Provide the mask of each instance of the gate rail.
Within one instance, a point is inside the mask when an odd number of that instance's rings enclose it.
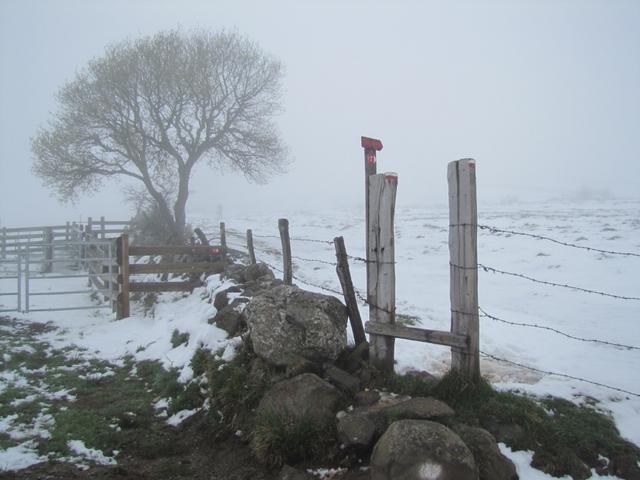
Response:
[[[0,291],[0,296],[16,296],[16,308],[0,308],[0,313],[9,312],[20,311],[22,300],[22,259],[20,255],[11,259],[0,259],[0,264],[15,264],[15,271],[2,271],[0,275],[0,280],[7,280],[16,279],[16,290],[8,292]]]
[[[43,272],[51,272],[54,263],[70,263],[74,259],[52,258],[43,260],[38,258],[37,262],[31,262],[31,250],[28,249],[24,255],[26,259],[24,273],[25,295],[25,313],[43,311],[86,310],[90,309],[109,308],[113,310],[115,303],[114,287],[115,283],[114,268],[113,241],[107,240],[100,240],[89,239],[81,241],[58,242],[31,244],[39,248],[45,249],[62,244],[69,249],[77,247],[85,254],[83,260],[87,265],[97,262],[105,262],[108,269],[108,275],[96,273],[90,267],[87,273],[61,274],[48,275],[43,273],[34,275],[29,264],[44,262]],[[31,308],[31,297],[36,296],[70,295],[79,294],[89,294],[95,292],[102,293],[109,303],[104,305],[76,306],[38,308]],[[33,280],[64,279],[67,278],[87,278],[89,287],[99,286],[80,290],[50,290],[43,292],[32,292],[31,288]],[[96,284],[96,277],[105,277],[106,284]],[[94,257],[90,252],[96,253]]]

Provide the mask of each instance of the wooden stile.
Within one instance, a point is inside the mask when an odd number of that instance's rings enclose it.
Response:
[[[395,284],[394,223],[395,203],[397,187],[397,174],[377,174],[369,177],[369,201],[368,244],[367,248],[369,268],[367,274],[367,288],[369,308],[369,318],[372,323],[387,324],[395,324]],[[393,337],[371,335],[370,339],[371,351],[370,360],[380,369],[387,372],[393,372],[394,352],[395,341]]]
[[[344,239],[342,236],[334,238],[334,243],[337,261],[336,271],[340,281],[353,333],[356,346],[366,342],[366,338],[364,329],[360,315],[350,272]]]
[[[278,219],[278,226],[281,238],[283,261],[283,281],[285,285],[292,285],[292,281],[293,277],[292,272],[292,267],[291,246],[289,232],[289,221],[286,219]]]
[[[468,344],[467,348],[457,347],[452,348],[452,368],[474,379],[480,379],[479,356],[478,276],[477,265],[477,210],[475,161],[471,159],[464,159],[448,163],[449,210],[450,288],[451,310],[451,333],[468,337]]]
[[[467,342],[467,337],[462,335],[457,335],[447,331],[440,331],[411,327],[407,327],[396,324],[386,324],[367,322],[365,326],[366,333],[424,342],[429,343],[460,348],[466,348]]]

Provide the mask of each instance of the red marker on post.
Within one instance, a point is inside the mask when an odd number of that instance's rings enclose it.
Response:
[[[369,260],[368,248],[367,250],[369,231],[369,176],[377,174],[377,163],[376,152],[382,150],[383,146],[381,140],[362,136],[361,139],[361,145],[364,149],[365,179],[365,214],[366,232],[365,247],[367,260]],[[369,262],[366,265],[368,272],[369,266]]]

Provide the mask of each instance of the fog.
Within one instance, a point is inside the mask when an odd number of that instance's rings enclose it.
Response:
[[[479,203],[484,204],[568,197],[580,202],[590,196],[639,197],[640,171],[640,1],[533,1],[475,2],[275,1],[41,0],[0,0],[0,223],[5,226],[52,223],[91,216],[126,217],[131,207],[122,202],[118,182],[73,206],[61,205],[31,172],[30,139],[56,110],[55,93],[64,82],[73,78],[92,57],[100,56],[108,44],[174,27],[236,30],[285,63],[284,112],[277,120],[292,156],[289,172],[262,186],[249,183],[240,174],[200,168],[193,179],[188,212],[215,215],[220,205],[229,219],[237,211],[285,210],[360,205],[363,201],[363,162],[360,135],[382,139],[378,170],[399,172],[398,204],[428,206],[446,202],[446,163],[469,156],[477,160]]]

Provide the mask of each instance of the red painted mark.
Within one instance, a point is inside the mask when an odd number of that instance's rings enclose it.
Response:
[[[468,164],[470,168],[475,168],[476,165],[475,162],[469,162]]]
[[[367,154],[367,163],[371,165],[376,163],[376,156],[375,151],[369,151]]]
[[[219,253],[219,249],[217,248],[212,248],[211,251],[213,254],[217,254]]]
[[[399,180],[398,179],[398,174],[394,172],[387,172],[384,175],[386,180],[387,179],[395,181]]]

